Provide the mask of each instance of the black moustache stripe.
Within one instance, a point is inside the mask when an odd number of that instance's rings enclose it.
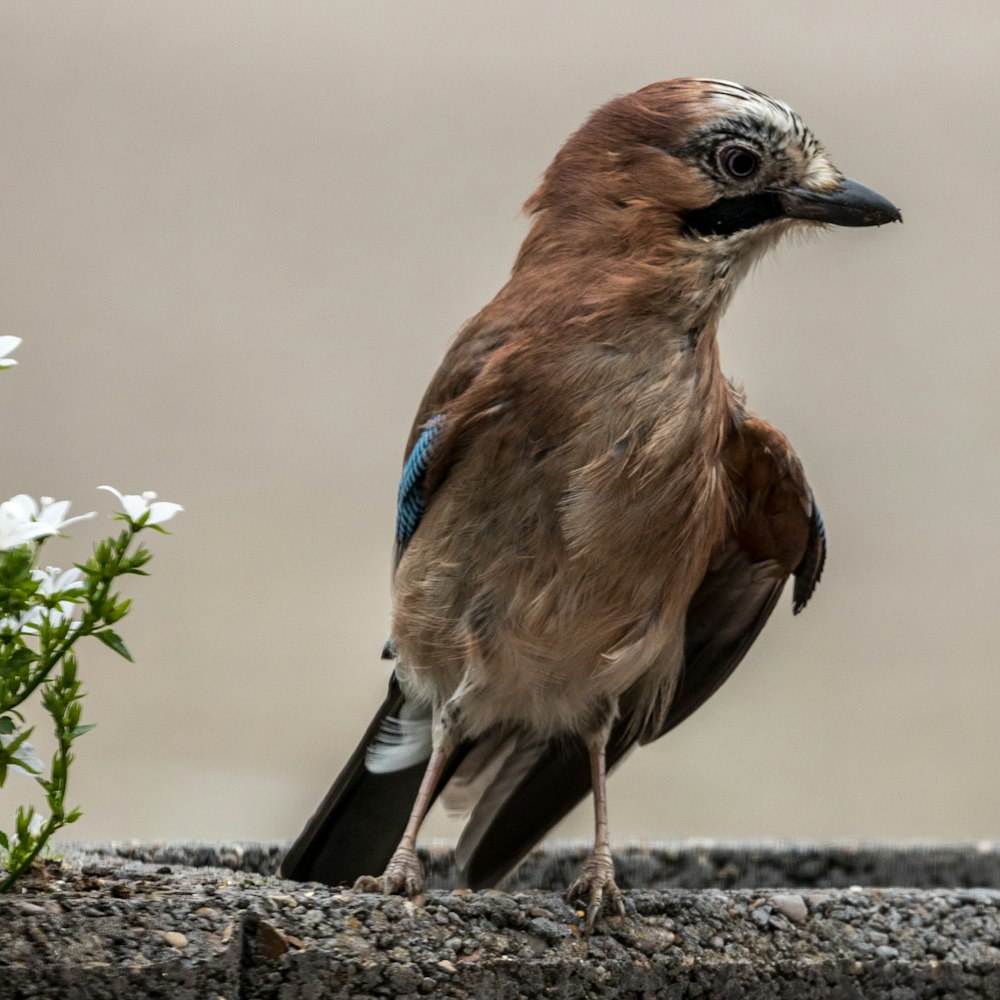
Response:
[[[784,214],[777,195],[769,191],[740,197],[720,199],[706,207],[681,213],[681,219],[688,234],[702,236],[728,236],[740,231],[747,230],[767,221],[780,217]]]

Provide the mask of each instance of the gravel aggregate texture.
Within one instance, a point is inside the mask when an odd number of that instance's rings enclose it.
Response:
[[[274,877],[283,845],[112,844],[69,847],[61,864],[49,863],[17,893],[0,898],[0,998],[243,998],[398,997],[616,997],[683,998],[816,997],[847,998],[1000,997],[1000,855],[992,844],[929,847],[681,844],[627,848],[617,858],[630,920],[602,919],[589,940],[580,933],[582,912],[564,902],[560,891],[586,851],[579,845],[555,845],[532,856],[505,891],[432,888],[422,909],[401,898],[367,895]],[[454,873],[449,851],[435,848],[423,855],[436,885]],[[896,887],[877,887],[882,875],[896,873]]]

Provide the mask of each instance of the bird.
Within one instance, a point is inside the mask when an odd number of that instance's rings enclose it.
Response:
[[[796,111],[756,90],[719,79],[679,78],[652,84],[599,107],[563,145],[524,207],[532,222],[505,286],[459,332],[422,397],[407,441],[397,501],[391,629],[382,657],[393,661],[387,696],[317,811],[282,859],[283,876],[424,900],[424,876],[416,848],[421,822],[436,798],[468,818],[455,848],[461,879],[472,890],[497,885],[568,811],[593,793],[595,843],[566,896],[582,904],[586,934],[603,914],[627,918],[610,846],[606,776],[635,747],[655,741],[689,716],[729,678],[767,621],[790,578],[794,613],[805,608],[823,572],[827,546],[823,520],[798,458],[784,435],[749,409],[743,391],[721,372],[717,330],[739,280],[768,249],[790,232],[828,226],[869,227],[902,220],[889,200],[841,173]]]

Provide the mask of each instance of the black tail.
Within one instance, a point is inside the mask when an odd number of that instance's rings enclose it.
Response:
[[[332,885],[353,883],[360,875],[380,875],[385,868],[402,835],[425,770],[426,760],[396,771],[374,773],[366,768],[369,747],[375,743],[387,719],[399,718],[405,700],[396,680],[391,678],[387,696],[358,746],[305,828],[289,849],[281,864],[281,875],[290,879],[321,882]]]

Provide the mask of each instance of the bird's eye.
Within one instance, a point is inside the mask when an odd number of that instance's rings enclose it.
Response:
[[[761,164],[761,158],[756,152],[743,146],[732,145],[722,148],[718,155],[719,162],[725,172],[734,179],[743,180],[753,176],[758,170]]]

